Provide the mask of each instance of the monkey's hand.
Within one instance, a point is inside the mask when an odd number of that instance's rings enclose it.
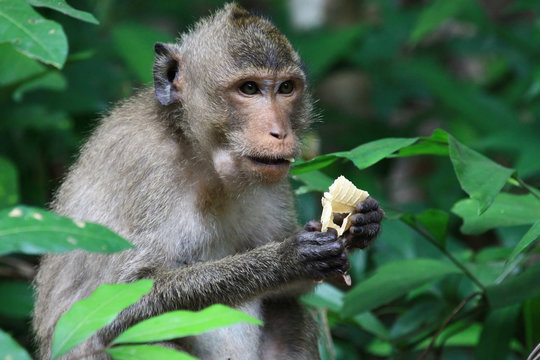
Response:
[[[305,225],[304,230],[297,234],[294,239],[296,256],[306,276],[317,281],[336,275],[343,274],[349,269],[350,265],[347,256],[345,246],[342,239],[338,238],[336,230],[331,228],[326,232],[320,232],[321,228],[321,223],[317,221],[310,221]]]
[[[358,248],[363,249],[369,246],[377,236],[379,234],[381,227],[381,222],[384,216],[384,212],[377,201],[372,196],[357,204],[353,213],[350,218],[351,222],[351,227],[343,235],[345,242],[347,248]],[[342,222],[343,218],[340,214],[334,214],[337,222]]]

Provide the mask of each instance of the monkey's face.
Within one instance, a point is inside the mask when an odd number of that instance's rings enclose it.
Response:
[[[300,115],[301,105],[303,100],[304,82],[301,74],[289,73],[285,72],[281,73],[260,72],[245,76],[234,82],[225,90],[228,107],[226,132],[229,145],[236,158],[236,165],[246,177],[268,183],[274,183],[286,176],[291,162],[297,151],[298,143],[295,124]]]

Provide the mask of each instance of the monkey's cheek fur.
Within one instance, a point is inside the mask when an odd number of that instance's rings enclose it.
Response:
[[[262,181],[268,183],[275,183],[279,181],[284,178],[287,174],[289,170],[290,166],[290,161],[283,159],[271,160],[252,157],[247,157],[245,163],[249,171]]]

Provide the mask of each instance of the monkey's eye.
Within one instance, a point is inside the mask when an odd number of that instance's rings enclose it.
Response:
[[[293,91],[294,87],[292,82],[290,81],[284,81],[280,86],[278,90],[280,94],[289,94]]]
[[[239,90],[243,93],[247,95],[252,95],[256,94],[259,90],[257,85],[256,83],[252,81],[247,81],[249,82],[246,82],[239,87]]]

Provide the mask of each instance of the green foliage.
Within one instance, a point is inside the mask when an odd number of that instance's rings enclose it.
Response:
[[[99,24],[99,21],[90,13],[78,10],[72,7],[63,0],[28,0],[29,4],[35,7],[46,7],[54,10],[82,21],[88,22],[94,24]]]
[[[100,225],[63,217],[41,209],[23,206],[18,206],[13,208],[0,211],[0,254],[6,254],[16,252],[27,254],[37,254],[49,252],[63,252],[75,249],[83,249],[96,252],[115,252],[130,248],[131,244],[108,229]]]
[[[195,358],[187,354],[178,352],[171,349],[156,345],[125,345],[108,349],[107,352],[116,360],[151,360],[156,359],[179,360],[193,360]]]
[[[54,335],[51,358],[55,359],[65,354],[74,347],[90,337],[93,333],[112,322],[121,311],[134,303],[151,290],[153,282],[147,279],[128,284],[102,285],[87,298],[79,301],[72,306],[71,309],[61,316],[57,324]]]
[[[345,297],[344,307],[342,311],[342,315],[347,317],[367,311],[385,304],[403,295],[408,293],[429,282],[441,279],[445,276],[459,273],[459,269],[451,264],[431,259],[411,259],[409,260],[397,261],[386,264],[378,268],[374,275],[355,286]]]
[[[8,334],[1,330],[0,331],[0,358],[5,359],[30,360],[31,358],[27,351],[23,348]]]
[[[52,65],[58,68],[62,67],[66,58],[68,50],[67,38],[62,28],[58,23],[45,19],[24,1],[16,0],[3,0],[0,10],[0,43],[5,42],[11,42],[18,51],[30,57]]]
[[[379,200],[387,213],[379,239],[367,251],[350,253],[352,289],[323,283],[302,300],[313,309],[323,329],[320,346],[323,359],[418,358],[422,352],[437,352],[441,359],[524,359],[540,340],[540,306],[538,248],[540,233],[540,105],[539,29],[534,20],[540,13],[537,1],[525,0],[504,4],[495,1],[439,0],[424,2],[368,0],[335,5],[325,25],[314,30],[300,30],[290,25],[288,2],[265,2],[264,10],[290,38],[305,62],[324,122],[316,126],[323,148],[318,150],[318,135],[312,135],[305,146],[321,156],[298,159],[291,172],[301,221],[320,216],[320,194],[342,173]],[[30,349],[28,322],[32,306],[30,280],[37,253],[79,250],[114,252],[130,247],[127,242],[101,226],[60,217],[43,210],[99,114],[109,111],[111,104],[132,94],[133,89],[152,82],[153,43],[171,40],[196,20],[221,5],[223,1],[179,2],[77,2],[78,11],[63,0],[2,0],[0,7],[0,250],[0,326],[10,333],[0,332],[0,358],[30,359],[21,345]],[[188,355],[155,345],[125,344],[119,342],[151,341],[193,334],[240,321],[255,322],[253,318],[220,306],[197,312],[177,311],[140,323],[119,336],[115,345],[102,349],[117,359],[191,359]],[[109,284],[75,306],[59,325],[54,354],[63,353],[111,321],[118,313],[144,293],[140,283],[115,285],[124,290],[105,296]],[[96,312],[103,314],[95,324],[85,320]],[[100,295],[110,304],[102,307]]]
[[[113,341],[113,344],[130,343],[141,343],[154,342],[188,336],[198,335],[206,331],[221,327],[232,325],[241,322],[245,322],[260,325],[264,325],[261,321],[250,316],[240,311],[218,304],[216,304],[198,312],[180,310],[166,313],[141,322],[128,329]]]

